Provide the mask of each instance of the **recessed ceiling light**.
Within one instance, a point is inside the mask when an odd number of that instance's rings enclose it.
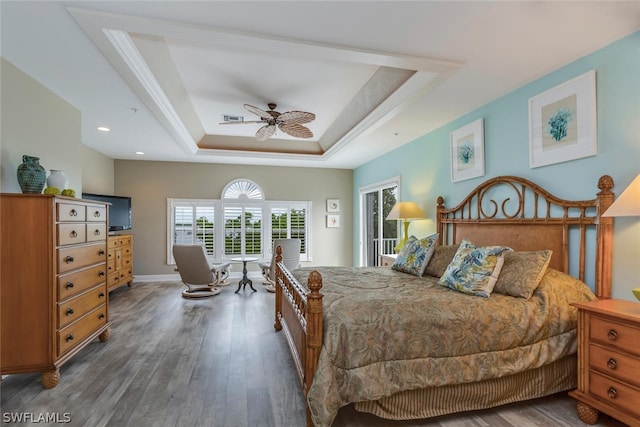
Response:
[[[136,151],[135,154],[140,155],[144,155],[144,152],[140,151]]]
[[[108,132],[111,130],[107,127],[103,126],[99,126],[98,125],[97,130],[104,132]]]

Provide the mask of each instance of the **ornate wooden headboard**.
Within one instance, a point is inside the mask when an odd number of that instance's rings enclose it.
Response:
[[[585,268],[593,269],[595,279],[594,292],[599,298],[609,298],[611,294],[611,272],[613,219],[601,216],[613,201],[613,179],[605,174],[598,181],[599,190],[595,199],[577,201],[560,199],[532,182],[516,176],[501,176],[485,181],[469,193],[460,204],[452,208],[444,208],[444,199],[441,195],[437,201],[437,229],[439,233],[439,243],[444,245],[455,244],[466,238],[479,245],[504,245],[523,251],[550,249],[554,252],[549,266],[568,273],[570,269],[570,257],[577,257],[578,272],[575,276],[585,282]],[[586,242],[596,242],[592,246]]]

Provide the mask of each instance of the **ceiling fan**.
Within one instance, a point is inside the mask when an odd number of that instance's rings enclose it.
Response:
[[[264,141],[274,135],[277,126],[280,130],[289,135],[298,138],[309,138],[313,137],[313,133],[306,127],[301,124],[312,122],[315,118],[315,114],[296,110],[282,113],[274,110],[278,106],[274,103],[268,103],[269,110],[266,111],[254,106],[248,104],[244,104],[244,108],[260,117],[260,120],[250,121],[225,122],[219,124],[241,124],[262,123],[266,124],[257,131],[255,136],[258,141]]]

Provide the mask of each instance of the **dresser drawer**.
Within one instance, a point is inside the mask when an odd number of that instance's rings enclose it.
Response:
[[[84,222],[86,219],[86,208],[84,205],[71,203],[57,203],[56,208],[57,212],[57,221],[63,222],[72,221]]]
[[[89,242],[102,241],[106,240],[107,236],[107,228],[106,223],[86,223],[86,241]]]
[[[590,389],[590,394],[595,396],[603,401],[622,409],[635,416],[640,417],[640,389],[623,383],[592,371],[589,372]]]
[[[84,223],[67,223],[63,224],[57,224],[57,244],[61,246],[75,244],[86,243],[86,227]]]
[[[629,352],[633,354],[640,355],[640,346],[638,342],[638,337],[640,337],[640,329],[632,326],[612,321],[606,318],[602,318],[597,316],[590,316],[590,329],[589,327],[590,340],[600,342],[607,346],[612,346],[625,351]]]
[[[106,267],[104,263],[96,266],[64,275],[59,275],[57,280],[58,294],[58,300],[61,301],[72,296],[80,293],[96,285],[106,281]]]
[[[640,387],[640,359],[627,356],[609,348],[591,344],[589,347],[589,358],[590,368],[599,371],[622,381],[634,384]]]
[[[116,248],[124,246],[130,246],[131,244],[131,236],[129,235],[128,235],[120,237],[121,236],[113,236],[109,238],[109,248]]]
[[[58,271],[62,273],[86,266],[106,261],[106,253],[104,244],[94,244],[92,245],[88,245],[76,247],[62,248],[58,248]]]
[[[102,206],[86,206],[86,220],[90,222],[107,222],[107,217],[106,213],[107,211],[106,207]]]
[[[89,313],[84,317],[71,324],[57,333],[58,353],[59,356],[63,354],[72,348],[99,328],[107,323],[107,310],[106,305],[102,305]]]
[[[106,287],[102,285],[83,294],[58,304],[58,328],[62,328],[83,316],[88,312],[102,304],[106,301],[107,294]]]

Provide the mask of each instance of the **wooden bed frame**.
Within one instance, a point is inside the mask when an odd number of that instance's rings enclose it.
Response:
[[[567,273],[574,269],[576,263],[578,272],[573,275],[584,281],[587,271],[592,271],[595,279],[595,293],[598,298],[610,298],[613,221],[601,215],[613,203],[613,179],[606,174],[598,180],[599,191],[595,199],[578,201],[565,200],[556,197],[531,181],[516,176],[502,176],[491,179],[481,184],[468,194],[460,204],[452,208],[444,208],[444,197],[437,197],[436,221],[440,245],[457,244],[465,237],[479,245],[506,245],[518,250],[552,249],[554,254],[550,266]],[[315,373],[323,339],[322,276],[316,271],[311,272],[306,285],[299,284],[282,263],[282,252],[279,246],[276,250],[276,280],[275,329],[284,331],[306,397]],[[595,239],[595,259],[591,262],[587,258],[588,246],[586,242]],[[307,426],[313,426],[309,409],[307,405]],[[579,258],[570,263],[570,256]]]

